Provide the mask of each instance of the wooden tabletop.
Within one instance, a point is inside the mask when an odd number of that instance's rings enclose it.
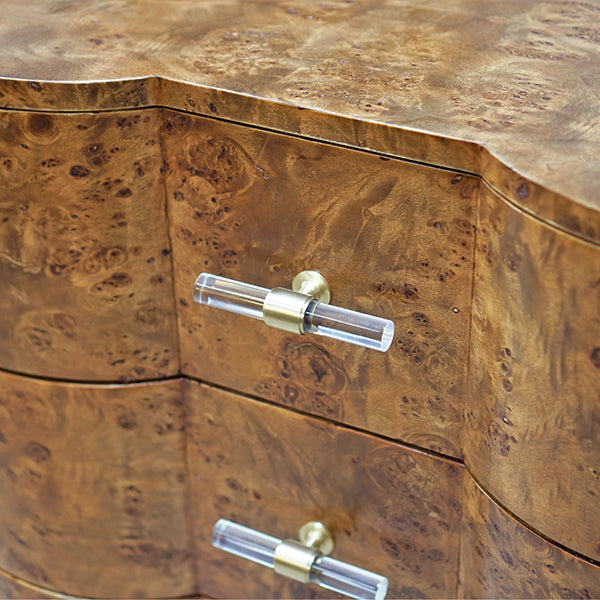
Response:
[[[0,107],[60,111],[124,109],[128,107],[165,106],[475,173],[519,208],[582,238],[600,243],[600,1],[522,0],[332,0],[325,1],[193,0],[140,0],[135,2],[6,0],[3,4],[0,25]]]

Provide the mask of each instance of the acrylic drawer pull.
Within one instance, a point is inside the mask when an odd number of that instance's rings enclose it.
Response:
[[[329,557],[334,545],[333,540],[325,526],[317,522],[306,523],[299,531],[299,541],[291,540],[282,540],[224,519],[220,519],[213,528],[212,546],[274,569],[278,573],[304,583],[311,582],[349,597],[358,599],[381,600],[385,598],[388,587],[387,578]]]
[[[330,289],[324,277],[316,271],[304,271],[295,277],[291,290],[283,288],[268,289],[206,273],[199,275],[195,283],[194,298],[197,302],[239,314],[263,320],[267,325],[293,333],[313,333],[373,349],[384,351],[389,350],[394,334],[394,323],[389,320],[329,305]]]

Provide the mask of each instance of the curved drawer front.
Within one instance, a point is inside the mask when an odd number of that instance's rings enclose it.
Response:
[[[189,407],[189,466],[199,566],[199,591],[213,597],[273,598],[335,597],[331,592],[293,582],[270,570],[210,547],[212,527],[219,518],[226,518],[280,538],[294,538],[299,527],[307,521],[320,520],[331,530],[337,542],[332,557],[387,576],[390,582],[389,597],[453,597],[456,592],[456,572],[463,469],[460,465],[310,417],[305,417],[277,407],[250,400],[193,382],[186,382]]]
[[[194,589],[190,532],[186,522],[186,480],[182,401],[179,381],[131,386],[82,386],[49,383],[0,373],[0,567],[22,579],[43,587],[82,597],[171,597],[191,594]]]
[[[160,179],[161,156],[158,132],[159,110],[151,110],[76,115],[1,111],[0,116],[0,168],[3,196],[0,206],[0,278],[4,284],[0,300],[0,368],[47,377],[67,379],[112,381],[150,379],[178,373],[178,361],[172,293],[170,251],[165,218],[164,192]]]
[[[158,109],[78,115],[6,112],[0,115],[2,165],[9,194],[0,208],[0,274],[7,285],[0,302],[0,368],[47,377],[86,381],[144,380],[177,374],[180,366],[174,319],[179,318],[183,373],[454,456],[461,456],[460,433],[466,375],[476,178],[360,152]],[[328,278],[337,305],[394,320],[398,335],[385,356],[333,342],[283,334],[233,316],[219,315],[192,302],[193,281],[202,270],[269,287],[289,286],[294,275],[305,268],[321,269]],[[175,262],[175,299],[172,286],[171,251]],[[165,202],[169,213],[171,246],[165,216]]]
[[[600,496],[600,339],[600,248],[581,242],[548,227],[512,208],[488,190],[482,188],[476,261],[470,378],[471,386],[466,413],[465,452],[467,466],[484,487],[514,514],[551,539],[593,559],[600,560],[600,522],[597,509]]]
[[[472,273],[474,208],[478,179],[365,153],[173,112],[165,111],[163,141],[169,166],[166,177],[183,370],[184,374],[454,456],[461,456],[460,433],[465,386]],[[305,269],[320,270],[330,283],[334,305],[394,320],[397,338],[385,354],[322,338],[286,334],[266,327],[263,323],[196,304],[191,299],[195,278],[204,271],[269,288],[289,287],[295,275]]]
[[[463,538],[461,544],[461,598],[600,598],[600,567],[580,559],[534,534],[512,518],[496,504],[466,475],[464,479],[463,509],[464,513]]]

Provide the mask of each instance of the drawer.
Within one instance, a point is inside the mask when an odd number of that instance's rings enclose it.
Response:
[[[189,595],[194,591],[192,539],[187,520],[186,474],[183,402],[179,381],[127,386],[92,386],[52,383],[0,373],[0,568],[27,582],[64,593],[85,597],[173,597]]]
[[[0,299],[0,368],[46,377],[90,381],[144,380],[174,375],[179,369],[171,279],[171,259],[165,216],[164,193],[160,178],[161,156],[158,133],[159,113],[158,109],[94,114],[61,114],[2,111],[0,115],[0,168],[3,196],[0,205],[0,278],[4,284]]]
[[[600,560],[600,522],[597,509],[600,496],[600,345],[600,248],[576,239],[517,211],[486,188],[482,188],[475,274],[470,383],[466,414],[465,441],[465,460],[470,470],[485,489],[521,519],[549,538],[592,559]]]
[[[477,178],[335,146],[178,113],[166,110],[161,132],[167,160],[166,181],[183,374],[453,456],[461,455],[460,436],[466,377],[474,236],[474,207],[478,185]],[[294,276],[304,269],[319,269],[331,283],[333,304],[394,320],[397,334],[391,350],[384,354],[313,336],[299,337],[268,328],[261,322],[195,304],[190,298],[195,278],[204,271],[266,287],[289,287]]]
[[[200,593],[215,597],[325,597],[323,590],[307,588],[210,546],[211,531],[218,518],[227,518],[283,538],[294,537],[298,527],[308,520],[323,520],[337,539],[334,557],[390,577],[390,597],[451,597],[456,591],[463,468],[460,463],[428,455],[376,437],[187,380],[118,386],[82,385],[47,382],[4,374],[0,375],[0,527],[4,533],[0,554],[0,568],[31,584],[81,597],[178,597]]]
[[[461,545],[461,598],[600,598],[600,567],[577,557],[537,535],[510,516],[485,494],[470,477],[466,476],[464,480],[464,506],[463,537]]]
[[[183,374],[450,455],[461,456],[460,434],[466,379],[470,294],[472,280],[474,203],[479,181],[475,178],[340,147],[157,109],[93,114],[66,114],[3,112],[0,116],[2,168],[9,194],[0,207],[0,273],[7,289],[0,299],[0,367],[11,371],[67,380],[125,382]],[[219,315],[192,302],[193,281],[204,270],[268,287],[289,286],[294,275],[304,268],[320,269],[328,278],[337,305],[393,319],[398,334],[390,351],[382,355],[335,341],[288,335],[232,315]]]
[[[336,597],[322,589],[293,582],[268,569],[211,547],[211,530],[218,518],[225,518],[280,538],[295,537],[299,527],[307,521],[318,520],[324,522],[336,538],[332,557],[387,576],[390,582],[389,598],[411,597],[446,598],[455,596],[461,512],[460,498],[464,468],[458,463],[443,459],[312,417],[304,416],[276,406],[252,400],[187,380],[189,455],[192,509],[198,561],[199,591],[212,597],[279,598]]]

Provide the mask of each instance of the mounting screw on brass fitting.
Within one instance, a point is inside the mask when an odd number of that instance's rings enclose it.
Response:
[[[299,541],[304,545],[314,548],[319,551],[320,554],[327,555],[331,554],[334,548],[334,540],[330,533],[323,523],[312,521],[303,525],[300,529],[298,535]]]

